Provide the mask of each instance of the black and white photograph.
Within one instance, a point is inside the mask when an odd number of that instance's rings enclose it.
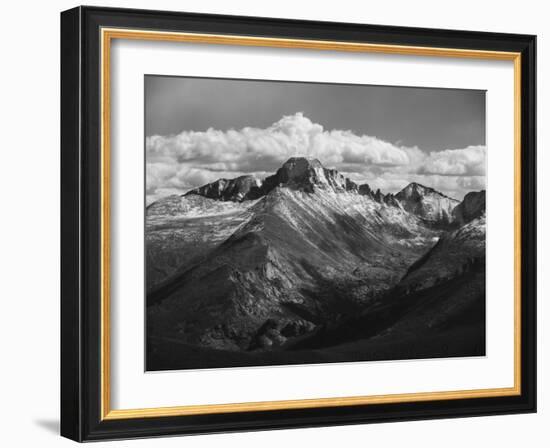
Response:
[[[480,356],[485,356],[485,290],[486,186],[485,91],[471,90],[156,76],[145,76],[145,133],[146,191],[145,245],[147,370],[162,370]]]

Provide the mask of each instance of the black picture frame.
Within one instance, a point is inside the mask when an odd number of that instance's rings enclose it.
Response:
[[[289,428],[536,412],[536,161],[535,152],[536,128],[536,36],[527,35],[292,20],[91,7],[77,7],[61,14],[61,435],[79,441]],[[102,419],[101,388],[101,159],[100,144],[101,134],[100,31],[103,27],[325,41],[356,42],[437,48],[515,52],[521,54],[521,265],[521,393],[513,396],[435,400],[400,403],[353,405],[311,408],[134,418]]]

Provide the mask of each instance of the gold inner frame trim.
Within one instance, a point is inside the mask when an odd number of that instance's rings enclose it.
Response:
[[[188,33],[149,31],[133,29],[101,28],[101,215],[101,340],[101,379],[100,416],[103,420],[227,413],[376,404],[418,402],[426,401],[511,396],[521,394],[521,53],[462,49],[313,40]],[[110,137],[110,51],[112,39],[121,39],[264,47],[369,53],[499,60],[513,61],[514,66],[514,229],[514,387],[396,394],[235,403],[127,409],[111,409],[110,324]]]

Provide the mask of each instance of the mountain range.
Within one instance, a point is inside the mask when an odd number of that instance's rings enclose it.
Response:
[[[218,180],[178,196],[169,196],[146,207],[147,365],[149,370],[334,361],[364,359],[397,359],[407,357],[475,355],[484,352],[485,191],[470,193],[460,202],[430,188],[413,182],[395,195],[373,191],[368,184],[358,185],[335,170],[325,168],[318,159],[294,157],[285,162],[274,174],[262,180],[249,176]],[[423,347],[403,354],[403,348],[424,338]],[[448,341],[450,331],[455,341],[457,332],[464,331],[460,346]]]

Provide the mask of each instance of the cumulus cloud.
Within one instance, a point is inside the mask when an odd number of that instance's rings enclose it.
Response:
[[[349,130],[325,130],[320,124],[314,123],[300,112],[283,118],[266,129],[248,127],[238,130],[231,129],[225,131],[210,129],[203,132],[187,131],[168,136],[151,136],[146,139],[147,163],[146,188],[149,202],[169,192],[180,193],[223,177],[230,178],[245,174],[254,174],[260,178],[275,171],[290,157],[300,155],[318,158],[325,166],[336,168],[358,182],[368,182],[385,191],[394,191],[405,186],[409,181],[422,179],[432,187],[445,186],[446,191],[459,193],[475,182],[469,178],[478,177],[484,180],[485,166],[485,147],[479,146],[428,153],[416,147],[408,147],[390,143],[373,136],[358,135]]]
[[[422,174],[435,174],[451,176],[484,176],[485,172],[486,150],[485,146],[470,146],[463,149],[448,149],[437,152],[432,152],[424,161],[419,171]]]

